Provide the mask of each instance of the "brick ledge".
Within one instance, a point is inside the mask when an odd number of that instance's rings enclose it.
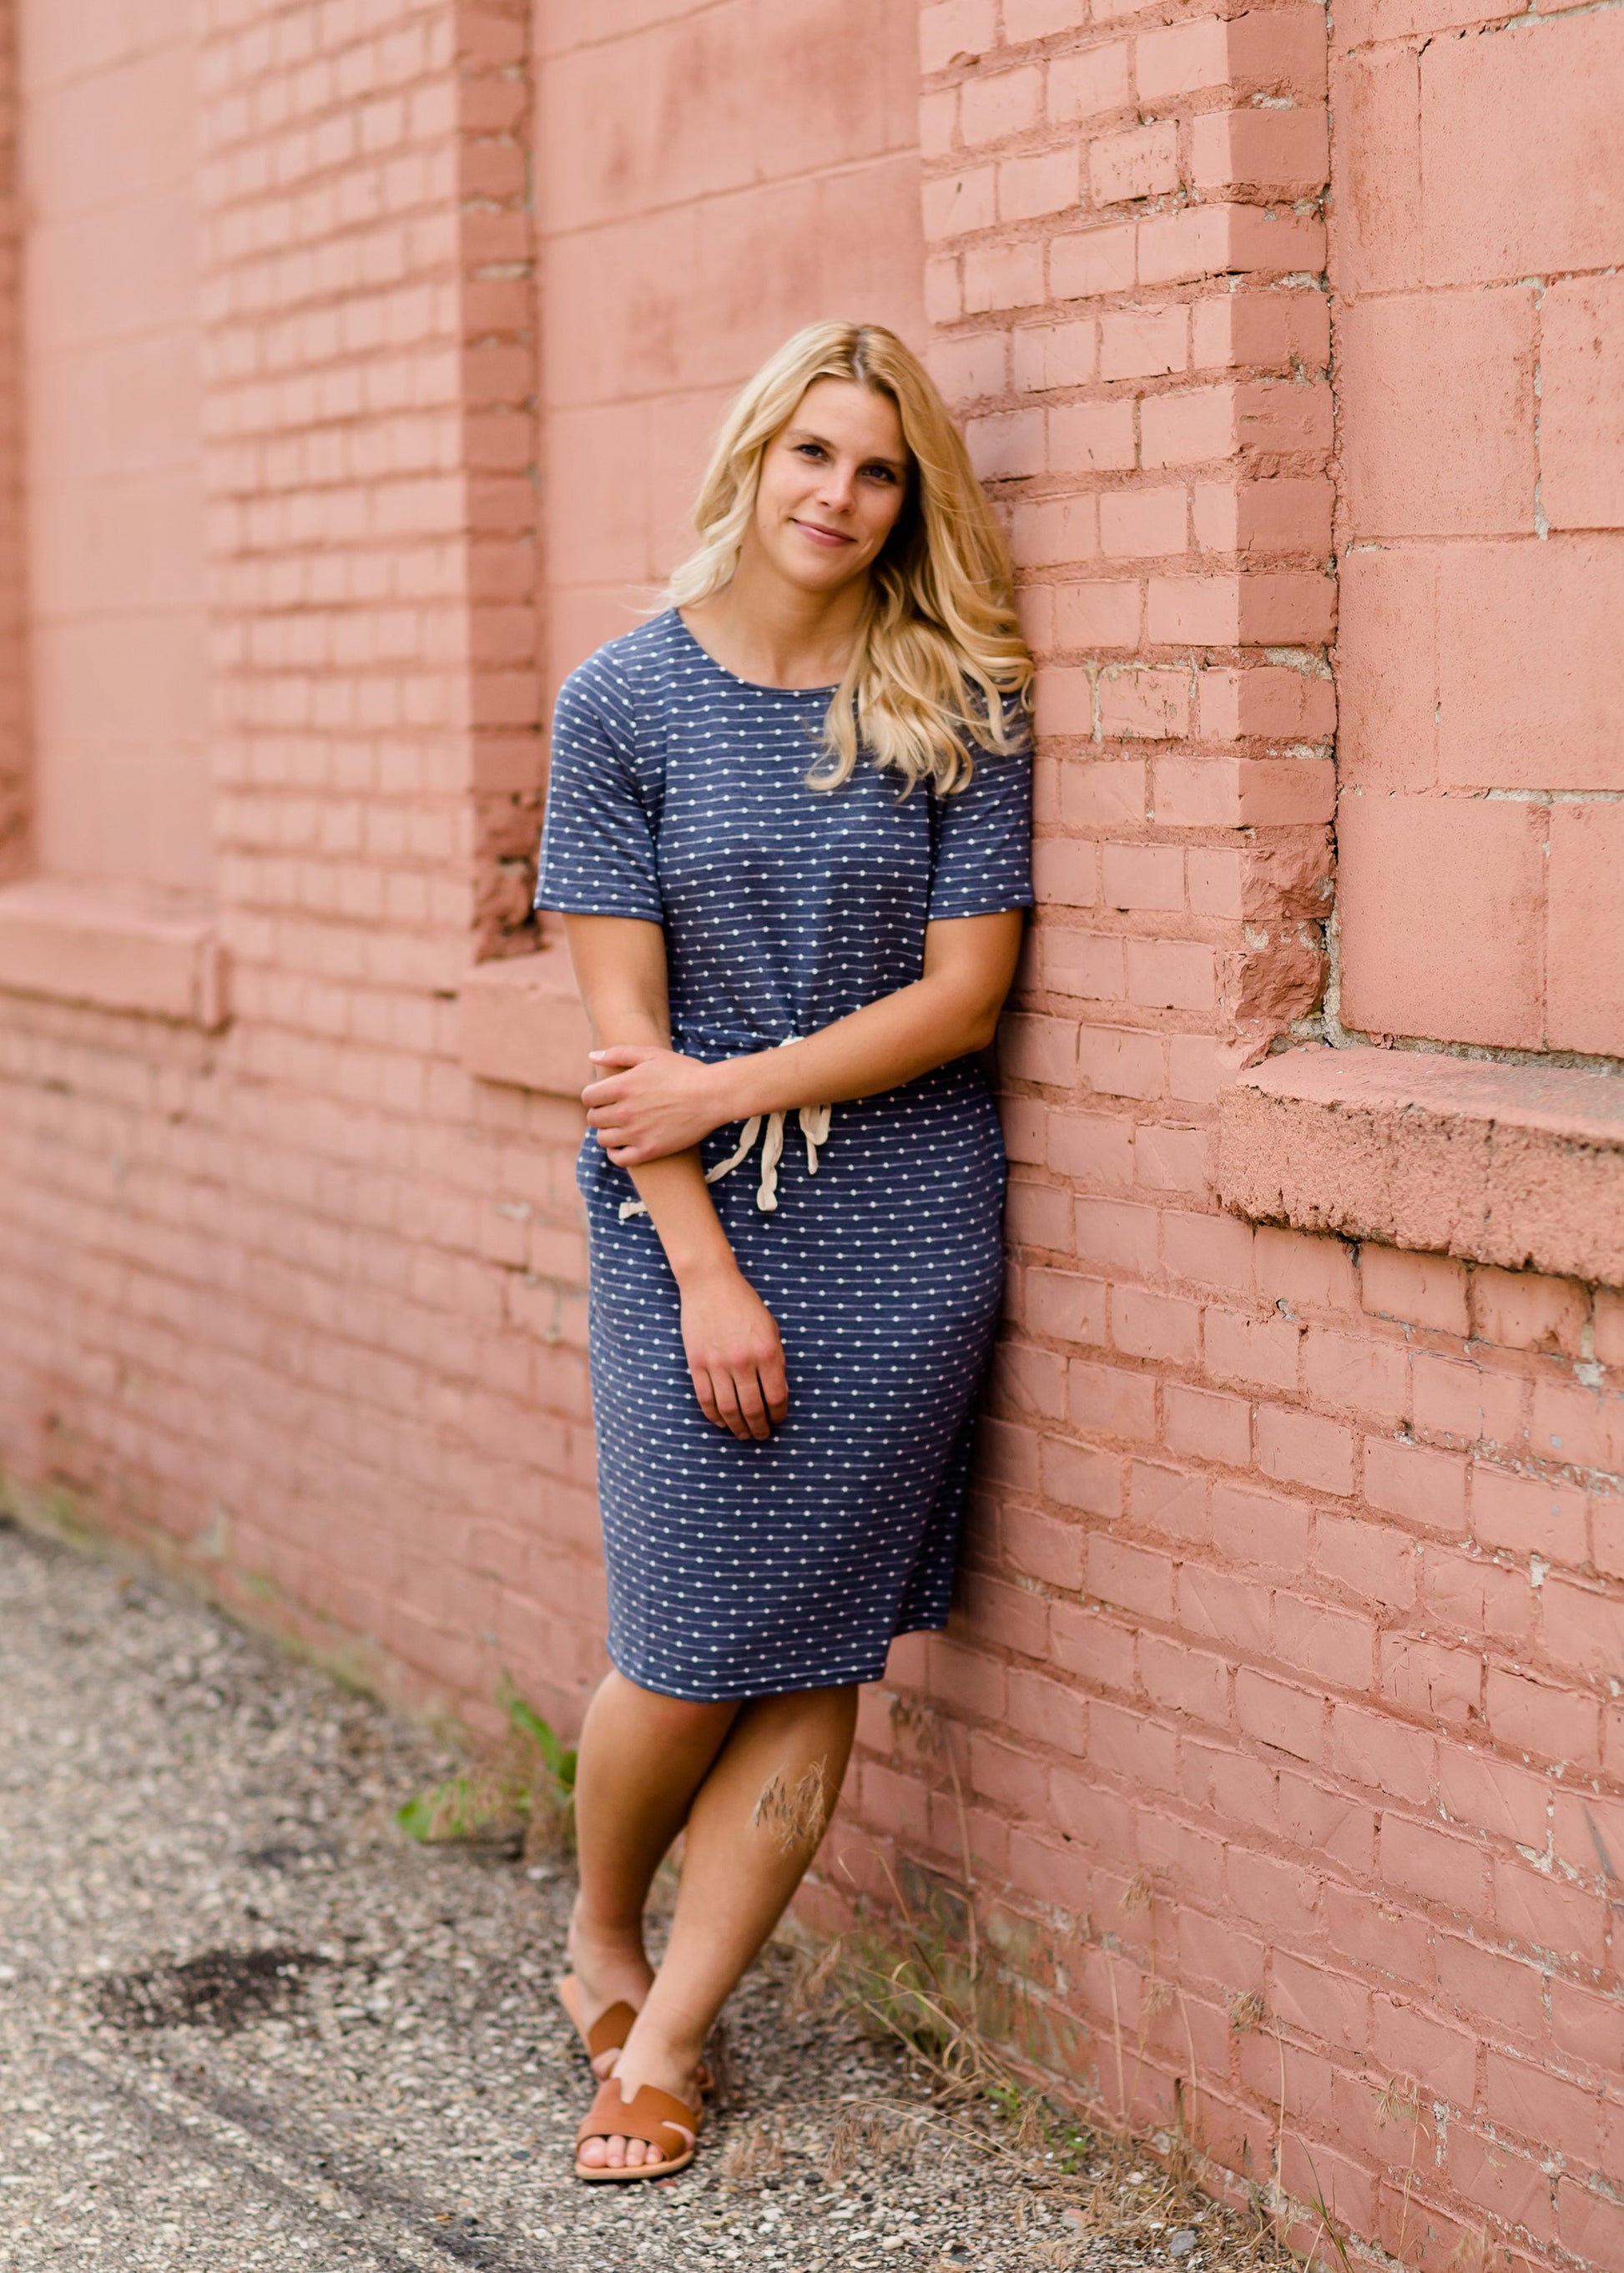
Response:
[[[1404,1052],[1309,1047],[1274,1056],[1242,1076],[1221,1098],[1216,1188],[1225,1209],[1249,1219],[1613,1286],[1624,1285],[1624,1079],[1549,1068],[1521,1067]]]
[[[165,899],[134,887],[35,878],[0,887],[0,990],[217,1029],[226,1024],[226,957],[212,911],[206,904]]]
[[[553,947],[530,955],[480,964],[465,975],[458,994],[460,1055],[466,1069],[478,1078],[579,1099],[579,1092],[591,1072],[586,1058],[592,1043],[567,949]]]

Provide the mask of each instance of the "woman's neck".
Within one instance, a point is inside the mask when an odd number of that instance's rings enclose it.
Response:
[[[809,593],[777,574],[747,541],[732,581],[718,592],[681,611],[683,622],[712,658],[734,675],[762,685],[789,689],[819,688],[838,683],[843,678],[869,596],[867,574],[830,594]]]

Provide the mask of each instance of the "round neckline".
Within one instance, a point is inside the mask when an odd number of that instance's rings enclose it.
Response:
[[[838,690],[838,682],[806,688],[790,688],[752,680],[729,670],[701,643],[682,618],[679,609],[673,606],[670,611],[672,619],[684,639],[717,672],[734,685],[756,693],[771,694],[777,696],[797,698],[811,695],[831,697]]]

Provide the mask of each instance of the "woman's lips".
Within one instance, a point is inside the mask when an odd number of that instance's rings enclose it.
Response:
[[[845,546],[855,542],[854,538],[845,534],[793,516],[796,527],[814,543],[831,547]]]

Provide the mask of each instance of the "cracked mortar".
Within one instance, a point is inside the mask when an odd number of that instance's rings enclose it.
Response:
[[[174,1591],[0,1523],[0,2268],[169,2269],[489,2269],[489,2273],[605,2273],[656,2263],[666,2273],[706,2267],[964,2269],[1207,2267],[1225,2262],[1220,2214],[1201,2218],[1201,2232],[1092,2240],[1032,2182],[929,2130],[913,2155],[881,2154],[831,2185],[820,2169],[836,2128],[879,2105],[928,2118],[931,2105],[895,2062],[840,2023],[789,2013],[789,1953],[771,1948],[729,2007],[732,2097],[709,2123],[696,2166],[666,2184],[587,2190],[571,2179],[568,2149],[591,2080],[553,1996],[570,1892],[568,1877],[467,1851],[414,1849],[392,1826],[391,1808],[449,1765],[423,1733]],[[737,2184],[721,2170],[727,2141],[764,2119],[783,2142]]]

